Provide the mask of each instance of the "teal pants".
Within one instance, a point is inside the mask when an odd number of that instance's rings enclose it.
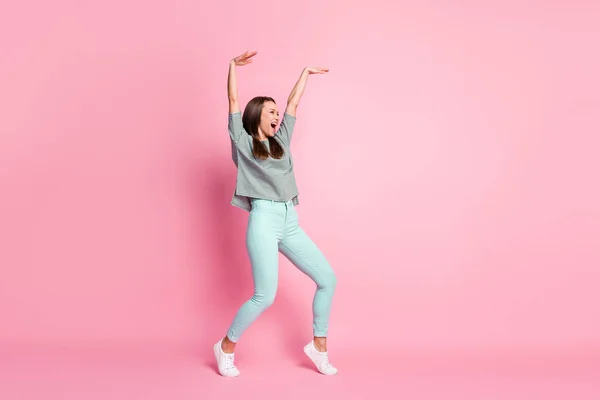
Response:
[[[254,295],[243,304],[235,316],[226,336],[233,342],[237,342],[245,331],[274,301],[278,284],[278,261],[280,252],[292,263],[315,282],[316,288],[312,306],[313,316],[313,336],[326,338],[332,300],[336,284],[336,278],[331,267],[321,251],[302,229],[299,225],[296,211],[291,201],[281,202],[258,199],[254,199],[249,217],[246,238],[246,244],[251,264],[254,283]]]

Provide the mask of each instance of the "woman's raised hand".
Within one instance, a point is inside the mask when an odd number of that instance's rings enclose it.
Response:
[[[329,71],[329,69],[328,68],[316,67],[309,66],[305,68],[305,72],[306,71],[310,74],[323,74]]]
[[[251,52],[247,51],[246,52],[239,56],[238,56],[231,60],[231,62],[235,64],[237,66],[242,66],[248,64],[252,62],[252,57],[257,54],[256,50]]]

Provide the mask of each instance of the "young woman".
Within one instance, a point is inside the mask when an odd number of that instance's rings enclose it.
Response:
[[[231,204],[250,212],[246,236],[246,245],[251,264],[254,283],[254,295],[243,304],[235,316],[225,336],[214,345],[214,351],[220,375],[231,377],[239,376],[239,371],[234,364],[234,351],[236,344],[247,329],[274,301],[278,283],[278,251],[285,255],[291,262],[316,283],[316,291],[313,301],[313,338],[304,348],[305,354],[312,360],[319,372],[328,375],[335,375],[338,370],[329,363],[327,348],[327,335],[331,304],[336,284],[336,277],[328,262],[320,250],[300,227],[295,207],[298,203],[298,192],[294,175],[290,144],[296,117],[296,111],[310,74],[326,74],[327,68],[306,67],[291,92],[282,119],[274,99],[267,97],[255,97],[246,105],[242,117],[238,99],[236,67],[251,63],[256,52],[246,52],[230,61],[228,81],[229,115],[228,128],[232,146],[232,156],[238,171],[235,191]]]

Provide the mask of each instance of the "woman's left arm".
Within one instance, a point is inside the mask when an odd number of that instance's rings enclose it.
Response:
[[[305,89],[307,80],[309,75],[314,74],[323,74],[329,71],[329,68],[311,67],[306,67],[302,72],[301,76],[296,83],[289,96],[285,112],[290,115],[294,117],[296,116],[296,111],[300,100]]]

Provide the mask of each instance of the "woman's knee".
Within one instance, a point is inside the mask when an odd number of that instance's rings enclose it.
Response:
[[[251,301],[258,307],[264,310],[268,308],[273,304],[275,299],[276,293],[274,290],[273,292],[263,293],[255,293],[252,298]]]
[[[337,278],[336,274],[332,270],[327,279],[328,280],[327,285],[333,289],[337,286]]]
[[[324,289],[329,289],[334,290],[337,285],[337,277],[335,273],[332,268],[328,265],[320,275],[321,279],[320,278],[319,286]]]

